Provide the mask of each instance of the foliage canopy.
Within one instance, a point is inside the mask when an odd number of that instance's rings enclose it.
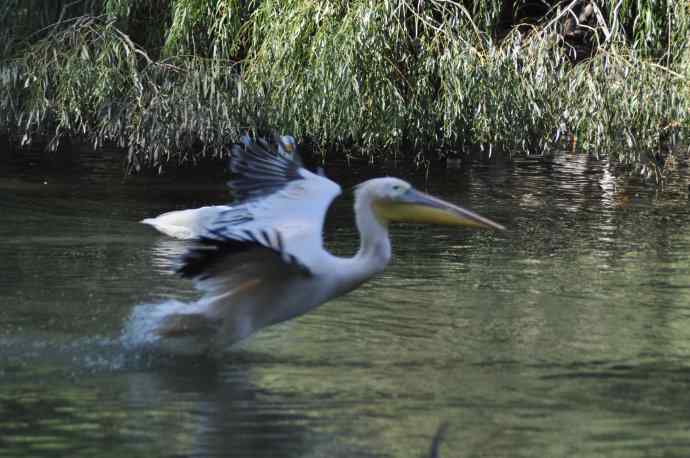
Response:
[[[576,147],[633,164],[663,154],[669,146],[687,139],[690,116],[690,53],[687,47],[690,17],[688,4],[669,0],[559,1],[534,12],[532,2],[428,0],[148,0],[5,0],[0,8],[0,129],[26,140],[47,135],[54,143],[64,136],[81,136],[98,146],[110,142],[129,149],[129,164],[135,169],[223,154],[244,129],[274,129],[313,139],[322,152],[354,151],[370,155],[399,152],[412,158],[479,149],[498,152],[540,154],[564,146],[564,138],[577,139]]]

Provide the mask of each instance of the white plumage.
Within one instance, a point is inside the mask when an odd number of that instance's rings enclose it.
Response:
[[[154,218],[147,218],[140,221],[140,222],[151,226],[160,232],[168,236],[180,239],[192,239],[197,238],[203,234],[206,228],[210,226],[220,213],[232,208],[226,205],[218,205],[216,206],[206,206],[194,209],[190,209],[166,212]]]

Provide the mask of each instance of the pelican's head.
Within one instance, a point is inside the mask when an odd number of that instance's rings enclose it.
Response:
[[[394,222],[426,223],[469,226],[479,228],[489,228],[504,230],[504,226],[471,211],[418,191],[410,184],[400,179],[389,177],[369,180],[361,184],[357,190],[358,197],[366,195],[378,220],[383,223]]]

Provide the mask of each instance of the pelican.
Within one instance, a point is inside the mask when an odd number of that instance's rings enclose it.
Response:
[[[211,225],[218,215],[228,211],[231,207],[227,205],[213,205],[198,208],[172,211],[161,214],[153,218],[145,218],[139,222],[151,226],[161,233],[174,238],[183,239],[194,239],[199,237],[205,233],[206,228]],[[280,136],[280,142],[277,146],[277,153],[290,158],[296,151],[296,143],[294,137],[287,135]],[[251,144],[252,142],[249,136],[245,134],[240,139],[241,143],[245,145]]]
[[[397,222],[432,223],[504,230],[503,226],[473,212],[419,191],[402,179],[388,177],[371,179],[356,186],[354,210],[360,237],[359,249],[353,257],[337,257],[325,249],[322,234],[326,212],[331,203],[341,192],[341,187],[326,177],[306,170],[293,159],[276,153],[278,148],[261,140],[238,148],[231,159],[231,170],[239,176],[229,184],[240,199],[239,203],[221,211],[192,248],[183,255],[178,271],[181,276],[193,280],[196,287],[204,293],[201,299],[191,304],[179,303],[159,315],[151,333],[168,349],[175,352],[202,352],[215,353],[250,336],[261,329],[299,316],[336,297],[346,294],[385,269],[391,258],[390,224]],[[282,139],[276,138],[279,148]]]

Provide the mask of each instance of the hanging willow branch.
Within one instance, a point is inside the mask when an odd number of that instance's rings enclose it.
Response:
[[[0,63],[0,129],[10,130],[25,138],[79,136],[98,146],[110,142],[126,148],[132,170],[226,154],[226,147],[243,129],[270,126],[300,137],[311,136],[322,151],[352,150],[371,156],[394,152],[416,158],[422,155],[480,149],[492,152],[542,154],[563,147],[564,138],[576,138],[578,147],[632,164],[671,145],[688,141],[690,55],[686,45],[690,22],[690,11],[680,2],[599,2],[579,0],[556,3],[545,15],[520,26],[522,8],[519,1],[512,17],[516,26],[497,37],[494,26],[505,19],[504,2],[461,2],[450,0],[400,1],[212,0],[65,2],[37,19],[35,10],[20,7],[17,0],[8,1],[17,11],[0,5],[0,33],[6,42]],[[579,37],[587,51],[574,53],[573,37]],[[153,3],[163,14],[148,20]]]

